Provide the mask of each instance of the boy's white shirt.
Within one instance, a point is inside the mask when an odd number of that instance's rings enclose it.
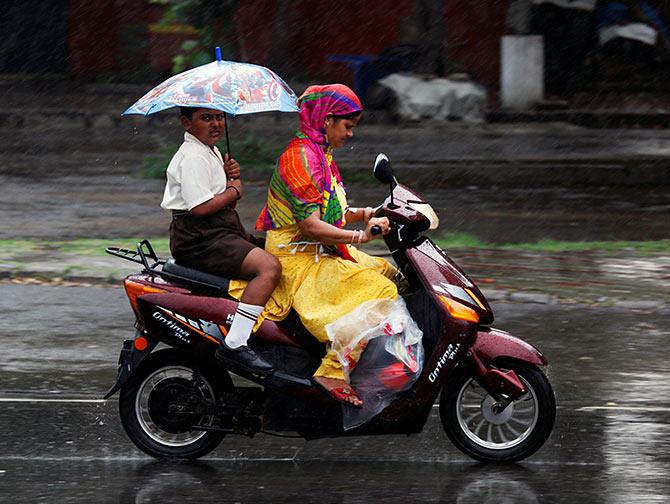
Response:
[[[166,174],[167,180],[161,207],[168,210],[189,210],[209,200],[226,189],[227,179],[223,166],[223,158],[216,145],[212,149],[200,141],[192,134],[185,132],[184,141],[169,163]]]

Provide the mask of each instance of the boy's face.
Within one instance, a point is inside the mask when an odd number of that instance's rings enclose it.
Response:
[[[221,138],[225,131],[224,114],[222,111],[212,109],[200,108],[193,113],[191,120],[181,115],[181,122],[184,129],[193,135],[204,144],[213,147]]]

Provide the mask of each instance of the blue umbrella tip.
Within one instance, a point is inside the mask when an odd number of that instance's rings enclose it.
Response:
[[[215,49],[216,61],[221,61],[222,59],[221,49],[218,45]]]

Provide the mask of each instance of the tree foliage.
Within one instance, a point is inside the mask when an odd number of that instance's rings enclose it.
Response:
[[[223,59],[235,59],[237,52],[237,30],[234,19],[235,12],[239,4],[239,0],[171,0],[166,2],[166,7],[160,22],[166,24],[183,23],[192,26],[198,30],[198,34],[182,43],[180,53],[173,58],[173,73],[178,73],[186,69],[208,63],[213,60],[213,50],[215,46],[221,46]]]

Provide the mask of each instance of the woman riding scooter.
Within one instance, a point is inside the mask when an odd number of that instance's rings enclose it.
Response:
[[[300,98],[300,129],[279,159],[269,185],[267,204],[258,218],[255,229],[267,231],[266,250],[276,256],[282,266],[282,277],[266,307],[263,315],[272,320],[283,320],[292,308],[296,311],[305,327],[322,343],[330,342],[325,326],[346,315],[366,301],[377,299],[396,299],[397,289],[392,279],[397,270],[384,259],[371,257],[354,247],[389,232],[389,223],[387,218],[374,218],[370,207],[358,209],[349,207],[339,171],[332,157],[332,150],[341,147],[350,138],[362,115],[362,105],[352,90],[341,84],[308,87]],[[335,399],[350,406],[361,407],[363,402],[346,381],[344,367],[330,347],[314,375],[314,381]],[[243,283],[233,281],[229,292],[236,297],[241,294]],[[345,230],[345,225],[351,222],[364,222],[365,230]],[[381,235],[374,235],[371,231],[374,226],[381,228]],[[362,347],[352,359],[360,358]]]

